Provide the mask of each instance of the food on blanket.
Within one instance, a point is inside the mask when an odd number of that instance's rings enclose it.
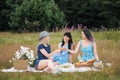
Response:
[[[92,59],[86,62],[79,61],[74,64],[91,64],[95,61],[96,61],[95,57],[94,59]]]
[[[73,65],[77,68],[81,67],[85,67],[92,66],[93,63],[83,62],[77,62]]]
[[[80,66],[78,65],[83,66],[88,66],[93,64],[93,62],[97,59],[92,59],[86,62],[79,61],[74,64],[77,65]]]
[[[76,62],[75,65],[82,65],[86,64],[86,62]]]
[[[82,62],[84,63],[80,63],[84,65],[89,64],[86,62]]]
[[[65,68],[69,68],[71,66],[69,65],[66,65],[61,67]]]
[[[82,62],[77,62],[74,64],[78,64],[78,65]]]

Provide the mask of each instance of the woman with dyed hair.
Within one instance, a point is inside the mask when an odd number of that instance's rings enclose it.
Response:
[[[96,43],[92,36],[90,32],[87,28],[86,28],[82,30],[82,34],[81,37],[82,35],[82,40],[79,41],[75,50],[66,49],[67,51],[71,53],[76,54],[79,50],[80,49],[82,53],[81,60],[82,62],[86,62],[90,60],[97,59],[95,60],[99,60],[99,59],[96,47]]]

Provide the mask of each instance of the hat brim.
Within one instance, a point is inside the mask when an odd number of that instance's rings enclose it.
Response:
[[[43,37],[39,37],[38,40],[39,41],[45,38],[46,37],[50,36],[51,34],[50,32],[49,35]]]
[[[44,37],[40,37],[39,39],[38,37],[38,41],[42,40]]]

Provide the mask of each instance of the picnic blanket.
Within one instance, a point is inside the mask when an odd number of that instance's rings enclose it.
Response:
[[[79,72],[92,71],[100,71],[100,69],[97,69],[93,67],[84,67],[76,68],[73,64],[69,63],[65,63],[67,64],[58,65],[56,66],[54,71],[51,73],[58,74],[56,73],[67,72]],[[13,67],[8,69],[2,69],[1,72],[28,72],[26,71],[31,72],[45,72],[42,70],[37,70],[33,67],[28,66],[26,70],[18,70]]]

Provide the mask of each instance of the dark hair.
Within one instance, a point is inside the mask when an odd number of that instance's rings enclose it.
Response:
[[[64,36],[70,37],[69,38],[68,45],[68,49],[71,49],[71,45],[73,44],[72,37],[70,32],[66,32],[65,34],[64,32]],[[65,43],[63,38],[61,46],[63,46]]]
[[[82,30],[86,37],[86,38],[92,42],[94,42],[94,40],[90,32],[87,28],[85,28]]]

